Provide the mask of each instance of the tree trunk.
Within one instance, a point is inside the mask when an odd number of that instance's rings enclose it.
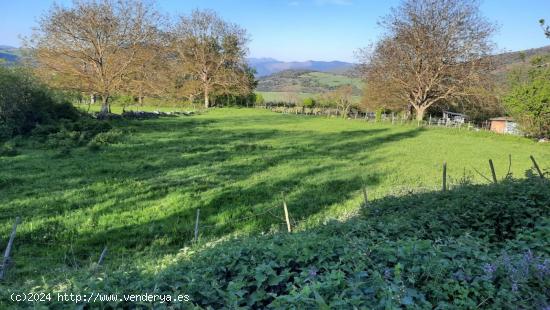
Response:
[[[108,101],[108,95],[103,95],[101,96],[102,100],[102,104],[100,112],[100,114],[106,114],[110,113],[110,107]]]
[[[139,95],[141,96],[138,96],[138,103],[141,108],[143,105],[143,96]]]
[[[425,113],[425,109],[427,108],[421,107],[420,108],[416,108],[416,120],[418,121],[422,121]]]
[[[204,93],[204,105],[207,110],[209,107],[209,92],[208,88],[205,88]]]

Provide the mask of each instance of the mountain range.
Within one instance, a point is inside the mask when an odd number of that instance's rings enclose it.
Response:
[[[355,68],[357,64],[340,61],[316,61],[312,60],[300,62],[296,61],[286,62],[271,58],[247,58],[248,64],[256,70],[256,76],[259,81],[258,90],[264,92],[289,92],[316,93],[333,89],[343,84],[353,85],[355,94],[360,94],[361,83]],[[529,58],[538,55],[550,54],[550,46],[546,46],[522,51],[500,53],[493,56],[497,67],[494,72],[500,81],[505,82],[507,73],[514,68],[528,65]],[[21,61],[22,57],[21,49],[5,45],[0,45],[0,65],[13,65]]]

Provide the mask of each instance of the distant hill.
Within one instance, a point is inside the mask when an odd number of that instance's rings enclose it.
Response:
[[[285,62],[270,58],[249,58],[248,62],[256,71],[258,77],[263,77],[287,70],[307,70],[323,72],[332,72],[341,73],[354,67],[356,64],[339,61],[316,61],[292,62]]]
[[[0,65],[11,65],[16,64],[20,61],[21,57],[21,50],[18,48],[13,47],[5,45],[0,45],[0,60]]]
[[[291,92],[301,94],[316,94],[329,91],[345,84],[351,84],[354,88],[354,95],[360,96],[363,84],[357,73],[354,69],[354,64],[348,63],[343,63],[347,65],[340,67],[332,67],[331,70],[299,69],[283,70],[267,76],[259,75],[257,90],[261,92],[278,93],[287,93]],[[548,54],[550,54],[550,46],[521,51],[501,53],[493,56],[497,68],[494,72],[500,82],[505,83],[508,72],[513,69],[529,65],[529,59],[534,56]],[[265,59],[263,63],[268,63],[272,59]],[[288,65],[293,63],[282,63]],[[282,64],[279,68],[284,67]]]
[[[501,53],[494,56],[494,60],[497,68],[494,72],[499,82],[506,82],[508,73],[509,72],[514,69],[525,67],[529,66],[529,59],[535,56],[542,55],[546,55],[550,54],[550,46],[547,46],[538,48],[525,50],[521,51]]]
[[[284,92],[307,93],[317,94],[333,90],[343,85],[352,85],[354,95],[361,95],[362,82],[361,79],[339,74],[307,70],[286,70],[268,76],[259,78],[258,83],[257,90],[261,92]]]

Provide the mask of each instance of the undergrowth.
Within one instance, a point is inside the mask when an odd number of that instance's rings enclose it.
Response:
[[[532,176],[522,180],[507,179],[496,185],[463,185],[448,192],[427,192],[396,197],[390,196],[373,202],[359,214],[344,222],[330,222],[315,228],[290,234],[284,233],[241,237],[225,241],[194,246],[157,262],[153,272],[138,268],[135,263],[103,269],[96,273],[87,268],[53,285],[36,287],[32,290],[91,292],[147,292],[161,294],[189,294],[191,303],[160,303],[157,308],[250,309],[397,309],[471,309],[480,308],[503,309],[546,309],[550,304],[550,182]],[[130,302],[101,303],[102,307],[130,307]],[[51,303],[52,308],[62,308],[67,304]],[[2,297],[14,290],[8,288]]]

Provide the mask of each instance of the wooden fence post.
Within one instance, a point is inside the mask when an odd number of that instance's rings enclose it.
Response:
[[[289,218],[289,214],[285,198],[283,193],[283,205],[285,217],[285,220],[287,225],[287,229],[290,234],[292,232],[291,227],[290,221]]]
[[[497,183],[497,179],[495,170],[492,159],[489,159],[489,163],[492,175],[493,181],[495,183]]]
[[[2,264],[0,267],[0,280],[4,280],[3,279],[7,271],[10,260],[11,251],[13,246],[13,244],[16,234],[17,227],[20,222],[20,218],[18,217],[17,216],[14,224],[12,230],[4,255],[2,262]]]
[[[447,189],[447,165],[445,161],[443,164],[443,168],[442,185],[442,190],[444,193]]]
[[[363,186],[364,203],[364,207],[367,208],[368,206],[368,199],[367,190],[366,186]]]
[[[199,227],[199,223],[200,209],[197,209],[196,218],[196,220],[194,232],[194,242],[196,243],[198,240]]]
[[[530,157],[534,165],[534,166],[538,173],[540,177],[544,179],[544,176],[535,159],[533,155],[530,156]]]
[[[100,255],[97,265],[100,266],[102,265],[107,254],[108,250],[107,246],[106,245]]]

